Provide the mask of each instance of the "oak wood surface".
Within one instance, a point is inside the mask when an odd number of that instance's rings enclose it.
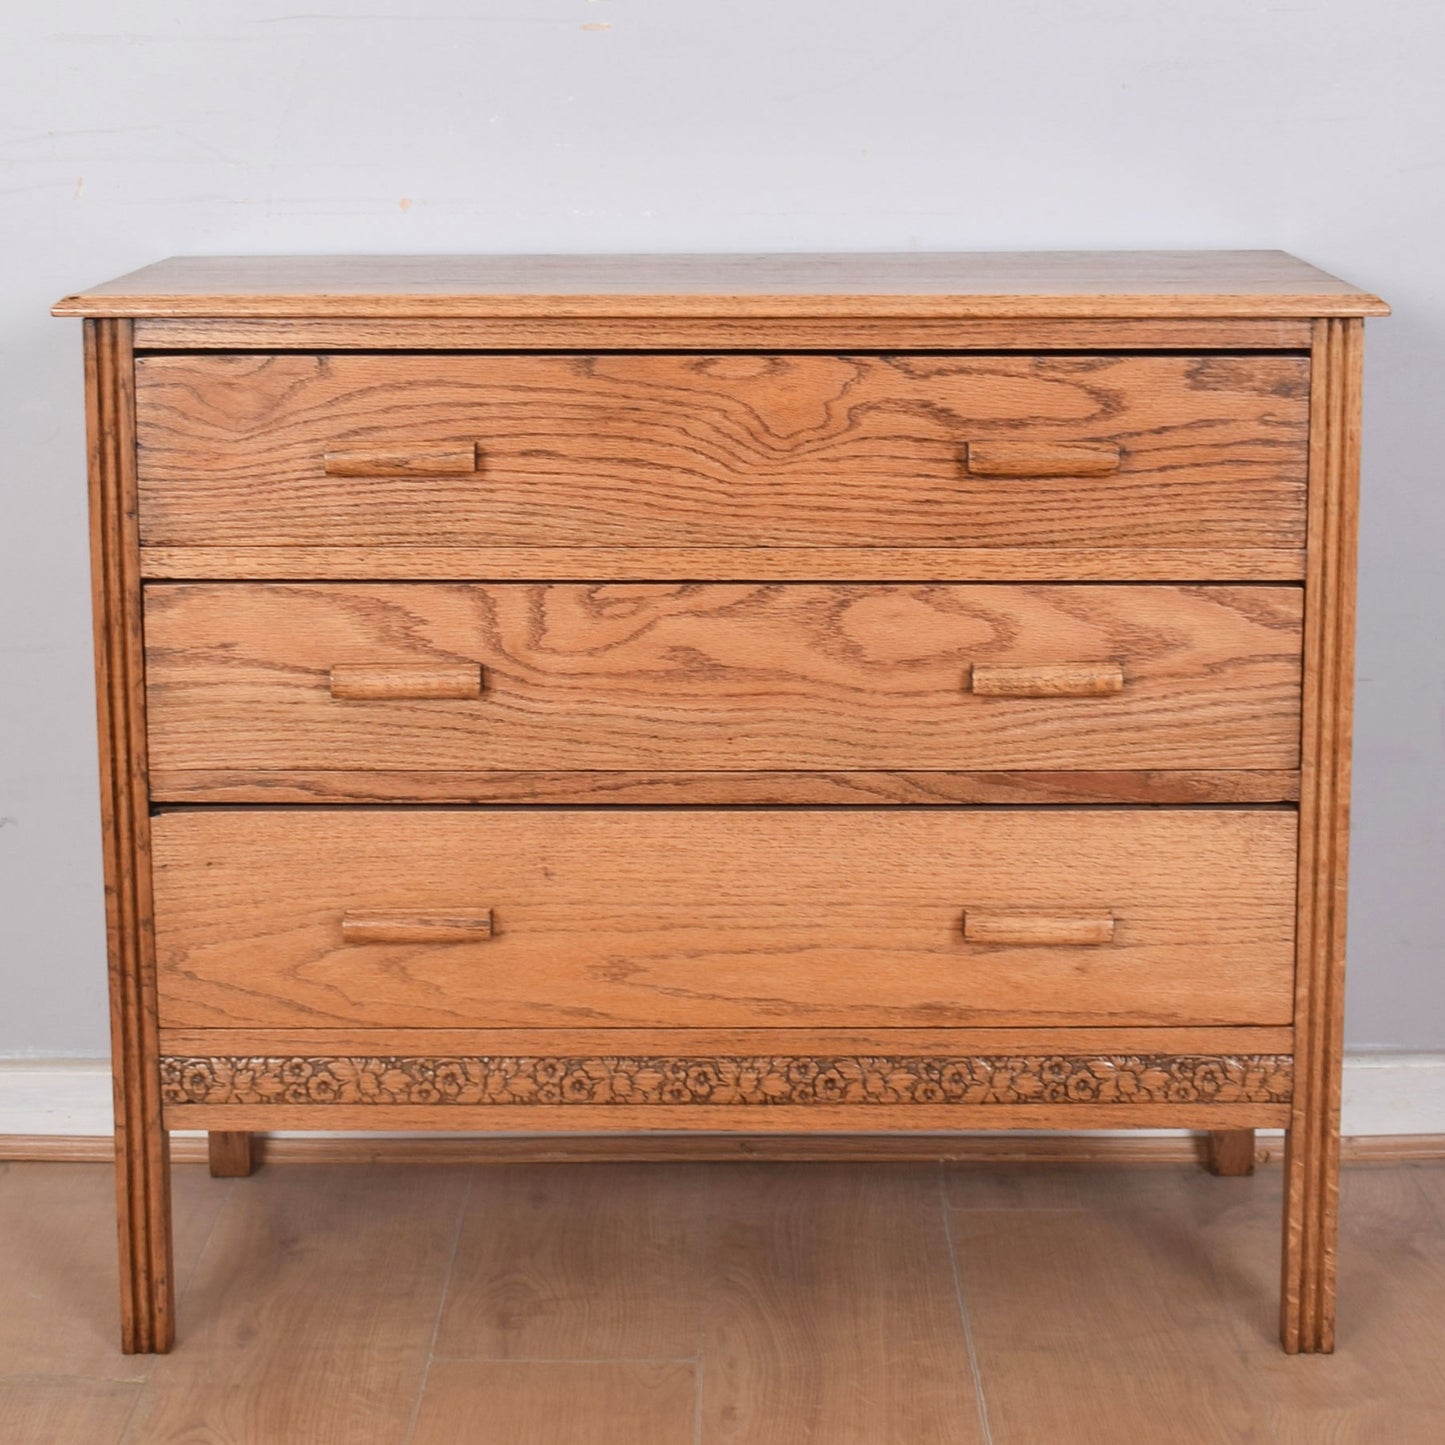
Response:
[[[233,795],[264,802],[273,776],[289,772],[400,773],[397,800],[415,797],[414,774],[436,772],[928,771],[1154,769],[1288,770],[1297,765],[1301,592],[1277,587],[826,586],[726,584],[149,585],[145,605],[150,750],[160,798],[192,772],[229,776]]]
[[[1295,1100],[1287,1146],[1280,1338],[1287,1352],[1331,1352],[1335,1341],[1335,1283],[1338,1224],[1340,1092],[1343,1045],[1345,939],[1354,646],[1363,323],[1329,321],[1316,324],[1312,418],[1308,595],[1300,815],[1298,956],[1296,976],[1296,1012],[1302,1083]]]
[[[1239,1168],[1249,1131],[1288,1123],[1280,1333],[1287,1351],[1333,1348],[1349,711],[1361,321],[1384,304],[1279,252],[1099,256],[280,258],[172,261],[60,304],[86,324],[125,1348],[165,1350],[172,1330],[166,1130],[397,1129],[527,1131],[745,1131],[776,1144],[801,1131],[1187,1127],[1209,1130],[1215,1167]],[[316,1435],[323,1382],[353,1402],[347,1438],[392,1428],[385,1398],[420,1359],[391,1348],[386,1369],[304,1353],[276,1398],[211,1415],[141,1403],[131,1433]],[[710,1366],[759,1382],[760,1414],[720,1407],[719,1433],[759,1441],[832,1411],[743,1334]],[[664,810],[201,809],[156,817],[162,958],[151,945],[151,804],[158,802],[665,803]],[[317,602],[318,635],[389,650],[315,660],[279,619],[220,615],[225,597],[283,592]],[[1106,1429],[1108,1414],[1066,1408],[1089,1378],[1061,1367],[1034,1399],[1014,1391],[993,1429]],[[157,674],[141,696],[141,578],[212,612],[197,636],[150,640]],[[925,599],[928,616],[884,658],[853,627],[858,612]],[[1229,1414],[1210,1355],[1181,1399],[1202,1437],[1254,1423]],[[391,594],[487,600],[498,657],[481,657],[466,606],[355,608]],[[1167,1302],[1125,1374],[1148,1378],[1162,1339],[1195,1340],[1187,1299]],[[549,1098],[545,1067],[593,1092],[561,1107],[476,1082],[485,1060]],[[618,641],[600,608],[546,606],[630,592],[648,627]],[[844,1102],[819,1102],[790,1072],[828,1047]],[[959,707],[1013,709],[1016,727],[947,733]],[[460,1372],[436,1429],[471,1419],[480,1377]],[[978,660],[950,629],[978,622],[989,593],[996,651]],[[436,921],[487,915],[496,937],[433,942]],[[1139,1284],[1159,1255],[1090,1301],[1166,1297]],[[331,709],[371,720],[310,757]],[[510,707],[506,758],[476,723],[493,701]],[[342,942],[346,913],[382,927],[383,941]],[[794,604],[843,599],[847,629]],[[162,707],[176,714],[176,766],[162,760]],[[1156,805],[1299,800],[1293,810]],[[470,1093],[428,1102],[459,1065]],[[231,748],[267,746],[262,766],[238,769]],[[808,803],[942,804],[819,812]],[[1157,1392],[1124,1391],[1144,1422]],[[1065,1258],[1013,1232],[1031,1260]]]
[[[1122,458],[1121,448],[1115,443],[1041,443],[1033,441],[996,441],[968,443],[964,458],[965,467],[972,475],[1005,478],[1064,476],[1086,477],[1111,475],[1119,470]]]
[[[997,944],[1055,944],[1061,946],[1099,946],[1113,942],[1116,920],[1109,912],[1042,913],[970,908],[964,912],[963,933],[966,941]]]
[[[451,545],[894,545],[1293,548],[1303,538],[1308,363],[1290,355],[1122,356],[438,355],[144,355],[136,363],[142,537],[146,544]],[[1041,444],[1112,441],[1124,454],[1112,476],[972,477],[962,463],[967,446],[1003,438]],[[399,474],[358,482],[325,475],[325,453],[359,445],[384,449],[477,445],[480,473],[457,479]]]
[[[392,447],[356,447],[331,450],[323,453],[323,470],[327,476],[370,477],[401,474],[424,476],[453,476],[474,474],[479,468],[478,448],[474,445],[430,448],[422,446]]]
[[[1076,1026],[1062,1027],[890,1028],[850,1029],[767,1027],[750,1029],[709,1027],[624,1029],[611,1027],[528,1029],[410,1028],[404,1031],[327,1027],[244,1028],[218,1027],[161,1029],[162,1054],[263,1054],[269,1051],[315,1056],[399,1054],[442,1055],[548,1053],[564,1054],[781,1053],[888,1053],[897,1055],[950,1053],[1135,1054],[1291,1054],[1294,1033],[1289,1026],[1119,1028]]]
[[[296,1104],[169,1104],[163,1109],[167,1128],[179,1130],[376,1131],[383,1123],[387,1130],[511,1134],[551,1134],[561,1125],[578,1134],[664,1131],[777,1134],[901,1131],[1186,1129],[1197,1130],[1280,1129],[1289,1121],[1289,1103],[1219,1103],[1187,1101],[1130,1105],[1124,1118],[1118,1104],[905,1104],[894,1107],[873,1105],[679,1106],[568,1105],[564,1113],[555,1105],[390,1105],[380,1114],[376,1105]]]
[[[399,909],[395,910],[348,910],[341,918],[342,942],[359,945],[374,943],[447,943],[484,940],[492,935],[493,927],[491,909],[454,909],[443,912]]]
[[[840,315],[823,319],[647,318],[638,319],[549,317],[456,319],[290,318],[282,320],[206,318],[136,320],[135,334],[137,350],[573,350],[901,350],[1288,350],[1309,351],[1312,325],[1307,319],[1163,319],[1095,320],[1063,319],[858,319]]]
[[[630,581],[730,579],[764,581],[1030,581],[1301,581],[1305,573],[1303,548],[1212,548],[960,547],[636,547],[620,546],[533,547],[361,546],[152,546],[141,549],[142,577],[158,580],[218,579],[569,580],[584,578]]]
[[[483,676],[480,664],[432,662],[391,664],[335,663],[328,668],[328,692],[334,700],[393,700],[478,699],[483,693]]]
[[[237,775],[228,771],[155,769],[150,773],[153,798],[172,803],[218,802],[295,804],[348,802],[483,803],[654,805],[856,805],[879,804],[950,805],[1278,803],[1296,800],[1300,789],[1297,770],[1222,770],[967,772],[849,771],[845,772],[707,771],[565,771],[289,769],[283,773]]]
[[[1184,250],[750,255],[306,256],[174,257],[62,299],[53,314],[139,317],[352,317],[581,316],[669,318],[692,316],[843,317],[1305,317],[1379,315],[1388,312],[1381,300],[1280,251],[1188,251]]]
[[[117,1212],[121,1281],[121,1344],[126,1353],[168,1350],[174,1334],[174,1288],[167,1136],[163,1128],[156,1065],[157,1049],[141,615],[138,552],[131,334],[129,321],[95,321],[85,327],[85,348],[91,562],[112,1061],[115,1090]]]
[[[1290,811],[882,811],[540,811],[188,811],[163,813],[153,822],[161,1016],[167,1026],[475,1026],[651,1025],[1282,1024],[1291,1014],[1295,818]],[[1104,904],[1118,917],[1114,943],[1081,961],[1077,950],[967,944],[961,914],[970,907],[1097,909]],[[345,946],[339,920],[349,908],[492,908],[494,935],[483,944]]]
[[[1121,693],[1125,686],[1124,664],[1114,661],[1098,663],[1080,663],[972,664],[969,690],[980,696],[1007,697],[1034,697],[1103,696]]]

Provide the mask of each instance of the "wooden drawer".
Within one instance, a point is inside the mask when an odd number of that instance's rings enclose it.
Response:
[[[152,826],[160,1020],[165,1027],[679,1027],[1286,1024],[1292,1008],[1296,817],[1290,810],[973,809],[965,810],[206,810],[162,812]]]
[[[1302,592],[1297,587],[702,584],[203,584],[147,587],[145,616],[151,768],[157,796],[196,787],[203,778],[235,799],[271,797],[281,775],[327,774],[333,796],[413,798],[425,775],[474,775],[479,797],[491,772],[708,770],[1293,769],[1298,763]]]
[[[696,546],[1297,548],[1303,543],[1308,360],[1296,355],[710,355],[640,354],[148,355],[135,363],[141,540],[148,545],[657,547]]]

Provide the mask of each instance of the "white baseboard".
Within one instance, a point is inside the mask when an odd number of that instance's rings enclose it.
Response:
[[[102,1061],[66,1060],[0,1060],[0,1135],[92,1137],[108,1135],[113,1125],[109,1066]],[[1363,1052],[1347,1055],[1344,1066],[1342,1130],[1348,1136],[1445,1135],[1445,1053],[1420,1054]]]

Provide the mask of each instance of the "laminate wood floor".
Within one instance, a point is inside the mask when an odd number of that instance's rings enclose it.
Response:
[[[725,1163],[440,1166],[273,1165],[244,1180],[213,1180],[196,1164],[175,1169],[180,1343],[168,1358],[126,1357],[117,1352],[111,1169],[104,1164],[0,1164],[0,1440],[6,1445],[292,1445],[1042,1445],[1241,1445],[1436,1445],[1445,1440],[1445,1165],[1360,1166],[1346,1171],[1341,1249],[1341,1325],[1336,1356],[1285,1358],[1274,1343],[1280,1170],[1221,1180],[1184,1165],[1083,1166]]]

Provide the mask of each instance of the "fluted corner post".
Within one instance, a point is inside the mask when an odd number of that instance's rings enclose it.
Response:
[[[1313,331],[1305,621],[1295,1025],[1295,1086],[1286,1146],[1280,1340],[1288,1353],[1334,1350],[1346,912],[1363,320],[1353,318],[1316,321]]]
[[[166,1352],[174,1340],[174,1306],[168,1136],[162,1124],[150,870],[150,838],[145,746],[142,632],[137,521],[132,324],[127,320],[91,319],[84,322],[94,616],[111,1027],[121,1291],[122,1349],[127,1353]]]

